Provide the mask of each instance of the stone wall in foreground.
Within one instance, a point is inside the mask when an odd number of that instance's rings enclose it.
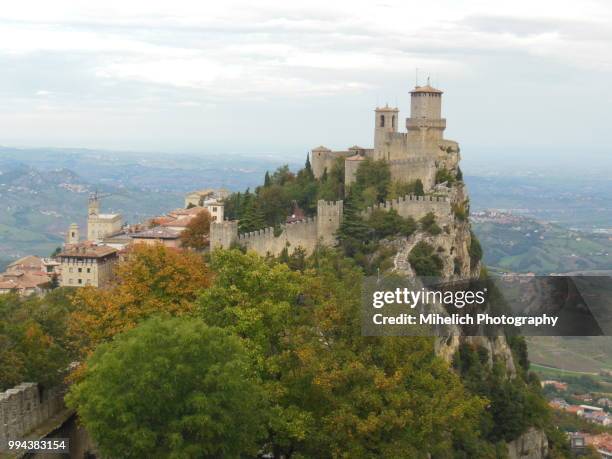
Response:
[[[7,446],[7,440],[23,440],[32,431],[45,422],[65,409],[63,400],[64,394],[64,389],[60,387],[44,391],[41,395],[38,385],[34,383],[23,383],[0,394],[0,451]]]

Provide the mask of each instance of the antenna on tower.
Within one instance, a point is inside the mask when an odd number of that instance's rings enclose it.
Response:
[[[415,70],[415,87],[418,87],[418,67],[416,67]]]
[[[428,74],[427,81],[427,85],[430,86],[430,77]]]

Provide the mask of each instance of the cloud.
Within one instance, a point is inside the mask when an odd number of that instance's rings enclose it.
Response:
[[[221,2],[141,0],[113,0],[82,2],[74,0],[36,1],[7,2],[0,12],[0,65],[3,69],[0,92],[4,96],[0,111],[6,115],[5,133],[29,132],[46,122],[66,137],[79,135],[87,128],[76,130],[45,114],[64,112],[79,119],[80,126],[98,123],[101,116],[124,116],[127,120],[106,119],[126,138],[142,128],[144,138],[150,138],[150,126],[173,127],[156,119],[172,112],[173,118],[195,126],[193,136],[201,133],[200,111],[221,113],[210,122],[221,136],[223,123],[232,128],[237,118],[249,127],[254,113],[244,110],[269,110],[285,143],[295,139],[294,123],[330,132],[325,116],[315,105],[333,101],[338,110],[345,110],[346,127],[359,121],[355,106],[370,108],[380,98],[407,97],[407,91],[414,80],[415,67],[449,84],[460,82],[486,93],[502,89],[508,105],[489,108],[488,119],[519,109],[526,85],[549,89],[556,84],[568,86],[577,74],[587,74],[604,88],[612,70],[612,5],[605,1],[566,2],[555,0],[496,2],[442,0],[430,3],[390,0],[382,2],[359,0],[260,1],[228,0]],[[451,93],[471,101],[475,97],[460,86]],[[298,107],[301,115],[286,115]],[[266,132],[253,132],[254,141]],[[543,108],[538,117],[549,119]]]

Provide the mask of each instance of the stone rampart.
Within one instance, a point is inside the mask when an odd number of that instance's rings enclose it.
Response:
[[[41,394],[38,385],[34,383],[23,383],[0,394],[0,451],[7,446],[8,440],[24,440],[29,433],[48,420],[62,411],[66,408],[63,401],[64,391],[62,387],[58,387],[45,391]]]
[[[275,229],[271,227],[260,230],[239,235],[237,239],[238,244],[263,256],[268,254],[275,255],[279,255],[286,247],[290,254],[298,247],[303,248],[307,253],[311,253],[317,245],[317,218],[308,218],[300,221],[283,225],[275,233]]]
[[[367,217],[371,214],[374,209],[381,209],[386,210],[395,209],[399,215],[405,218],[410,216],[416,220],[421,218],[430,212],[433,212],[439,223],[446,224],[452,220],[452,212],[450,202],[447,197],[424,196],[408,195],[396,199],[387,201],[368,208],[363,211],[363,215]]]

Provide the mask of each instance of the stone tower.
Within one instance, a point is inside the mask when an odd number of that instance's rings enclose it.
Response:
[[[69,228],[66,238],[66,244],[70,245],[74,244],[78,244],[80,239],[79,231],[79,227],[76,223],[72,223]]]
[[[317,204],[317,240],[327,246],[332,246],[336,244],[336,233],[340,226],[343,214],[343,201],[328,202],[320,199]]]
[[[90,194],[88,204],[88,215],[91,216],[95,216],[99,215],[100,211],[100,206],[98,194],[97,192]]]
[[[377,107],[375,110],[375,122],[374,141],[375,159],[387,159],[382,156],[385,149],[384,146],[388,139],[388,134],[398,132],[398,115],[399,111],[398,108],[389,107],[387,104],[385,107]]]
[[[446,126],[446,120],[441,117],[441,96],[444,93],[428,84],[424,86],[416,86],[411,92],[411,110],[410,117],[406,121],[406,125],[408,132],[409,142],[417,147],[417,152],[421,154],[426,154],[429,146],[430,147],[443,139],[443,133]]]

